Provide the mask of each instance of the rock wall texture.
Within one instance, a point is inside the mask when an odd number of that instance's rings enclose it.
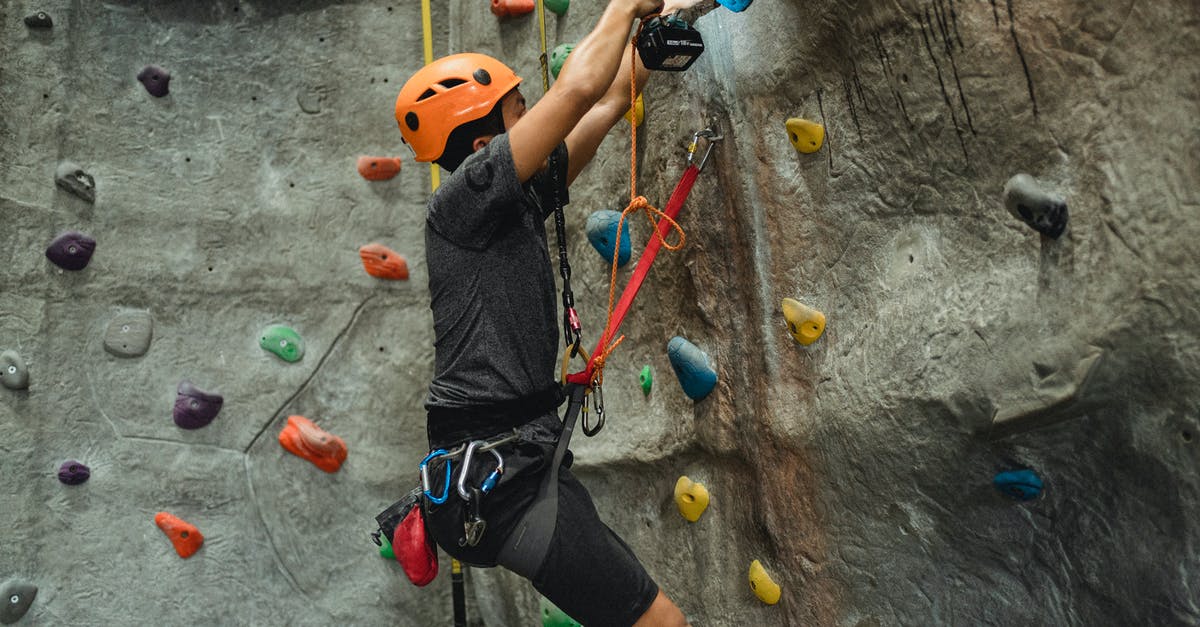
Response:
[[[827,2],[760,0],[742,14],[719,8],[696,20],[708,50],[687,73],[655,75],[639,140],[640,190],[661,207],[680,174],[691,133],[710,124],[724,136],[682,214],[686,249],[661,255],[605,373],[609,428],[575,444],[576,467],[602,512],[695,625],[1076,624],[1200,624],[1199,442],[1200,262],[1200,8],[1190,0],[1097,3],[1062,0]],[[449,575],[419,590],[369,544],[372,516],[411,486],[425,447],[422,403],[433,362],[421,225],[430,174],[403,149],[391,112],[397,89],[422,63],[419,2],[24,0],[0,2],[0,346],[29,376],[28,389],[0,389],[0,580],[39,588],[21,624],[449,624]],[[603,327],[609,269],[581,234],[587,215],[628,201],[629,128],[621,124],[574,187],[568,213],[576,293],[590,345]],[[473,50],[503,58],[522,74],[531,103],[540,96],[536,18],[496,19],[481,0],[434,2],[435,54]],[[469,611],[476,625],[536,625],[538,594],[509,572],[468,570]],[[1016,173],[1027,173],[1069,205],[1068,231],[1057,239],[1040,235],[1006,212],[1001,192]],[[290,414],[305,415],[349,445],[349,460],[332,475],[283,450],[276,438]],[[712,355],[721,380],[708,398],[693,403],[673,380],[665,343],[681,334]],[[225,399],[211,426],[185,431],[171,421],[177,384],[184,379]],[[112,320],[148,311],[154,327],[146,354],[127,358],[103,346]],[[829,316],[824,337],[808,347],[792,341],[779,309],[782,298],[796,298]],[[96,251],[84,271],[60,271],[42,253],[66,229],[92,236]],[[408,258],[409,281],[384,281],[365,274],[356,249],[379,241]],[[207,539],[196,556],[182,561],[152,520],[162,510],[195,524]],[[583,37],[604,5],[577,0],[564,17],[548,16],[550,46]],[[707,484],[713,503],[696,524],[678,515],[671,491],[681,473]],[[1014,502],[991,486],[997,471],[1031,468],[1046,482],[1040,499]],[[260,333],[272,323],[293,327],[305,341],[305,357],[290,364],[259,348]],[[793,151],[783,125],[792,116],[824,124],[825,146],[813,155]],[[758,558],[784,590],[779,605],[762,605],[747,586],[747,566]],[[354,171],[359,155],[403,157],[399,177],[371,183]],[[64,160],[95,178],[95,202],[85,202],[54,183]],[[136,78],[151,63],[170,72],[169,96],[153,98]],[[74,487],[55,480],[66,459],[90,465],[91,479]],[[21,18],[42,9],[55,21],[51,30],[26,27]],[[637,375],[645,363],[655,372],[654,391],[643,397]]]

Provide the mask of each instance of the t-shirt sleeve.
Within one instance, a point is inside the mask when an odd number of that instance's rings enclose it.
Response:
[[[427,221],[435,231],[458,246],[479,250],[486,248],[499,225],[517,215],[524,197],[522,187],[517,178],[507,134],[499,134],[483,148],[469,156],[455,172],[447,178],[430,200]]]

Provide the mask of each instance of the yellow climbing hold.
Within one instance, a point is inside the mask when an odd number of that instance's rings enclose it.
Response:
[[[780,600],[781,594],[781,587],[773,581],[762,565],[759,560],[753,560],[749,569],[749,580],[751,588],[760,600],[769,605],[774,605]]]
[[[624,118],[625,120],[640,126],[644,119],[644,103],[642,95],[639,94],[636,99],[633,107],[625,113]]]
[[[693,481],[686,476],[681,476],[677,481],[674,490],[675,501],[682,516],[691,522],[696,522],[708,506],[709,502],[709,494],[704,485]]]
[[[784,298],[782,302],[782,310],[787,323],[789,332],[796,341],[803,345],[810,345],[822,336],[825,327],[826,319],[823,313],[790,298]]]
[[[788,132],[789,139],[796,150],[802,153],[813,153],[821,149],[825,133],[823,126],[814,122],[800,118],[789,118],[785,125]]]

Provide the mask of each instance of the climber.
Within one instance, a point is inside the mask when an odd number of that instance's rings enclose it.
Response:
[[[474,53],[455,54],[433,62],[413,75],[400,91],[394,111],[405,142],[413,148],[417,161],[434,162],[451,173],[428,201],[425,240],[435,337],[435,370],[426,401],[428,438],[431,449],[458,452],[427,459],[452,465],[455,475],[435,488],[446,497],[423,500],[427,530],[441,548],[467,565],[517,567],[499,557],[515,526],[538,492],[541,477],[547,474],[562,425],[556,412],[565,395],[555,377],[557,342],[555,287],[544,222],[568,201],[567,188],[593,156],[605,135],[630,108],[630,73],[639,92],[650,73],[628,54],[632,27],[641,19],[692,0],[611,0],[591,32],[578,43],[551,89],[528,111],[514,71],[494,58]],[[569,459],[558,472],[557,524],[541,565],[520,568],[544,596],[585,625],[684,625],[683,614],[652,580],[629,547],[601,521],[586,489],[568,469]],[[439,468],[425,474],[441,481]]]

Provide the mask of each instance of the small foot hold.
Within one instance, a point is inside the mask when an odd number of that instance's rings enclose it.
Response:
[[[753,560],[749,569],[749,579],[750,585],[755,594],[760,600],[769,605],[774,605],[781,599],[781,588],[770,576],[766,571],[759,560]]]
[[[115,356],[128,358],[141,356],[147,352],[151,342],[153,330],[153,319],[149,311],[134,310],[120,312],[113,317],[108,326],[104,336],[104,346],[106,351]]]
[[[1019,173],[1010,178],[1005,184],[1003,194],[1004,204],[1009,213],[1043,235],[1056,239],[1065,231],[1069,218],[1067,204],[1064,199],[1049,191],[1030,175]]]
[[[513,17],[528,14],[534,10],[534,0],[491,0],[491,12],[498,17]]]
[[[644,119],[644,105],[643,96],[639,94],[636,99],[633,107],[625,113],[624,118],[627,122],[640,126]]]
[[[787,323],[789,332],[796,341],[803,345],[810,345],[822,336],[826,322],[824,314],[793,299],[784,298],[782,302],[782,310]]]
[[[360,247],[359,252],[365,271],[370,275],[377,278],[392,280],[408,280],[409,274],[406,259],[400,254],[381,244],[372,243]]]
[[[639,382],[644,395],[648,396],[651,391],[653,381],[653,377],[651,368],[648,364],[644,365],[639,375]]]
[[[61,483],[68,485],[79,485],[87,481],[90,477],[90,470],[88,466],[75,460],[69,460],[62,463],[59,468],[57,476]]]
[[[19,354],[11,349],[0,352],[0,385],[12,390],[23,390],[29,388],[29,369]]]
[[[680,514],[690,522],[697,522],[709,504],[709,493],[704,485],[693,481],[686,476],[680,476],[674,488],[674,497]]]
[[[305,350],[303,340],[297,332],[289,327],[282,325],[270,325],[260,334],[260,346],[267,351],[290,363],[297,362],[303,358]]]
[[[668,358],[685,394],[694,400],[700,400],[706,397],[713,389],[717,381],[717,373],[708,355],[699,348],[684,338],[677,336],[668,341]]]
[[[563,43],[555,47],[550,53],[548,63],[550,72],[556,80],[569,55],[574,48],[574,44],[568,43]]]
[[[807,154],[816,152],[821,148],[826,131],[822,125],[802,118],[789,118],[785,124],[788,134],[789,140],[797,151]]]
[[[588,239],[594,248],[607,263],[611,263],[613,258],[616,243],[618,224],[621,228],[620,248],[617,260],[618,267],[622,267],[628,262],[631,255],[631,242],[629,221],[620,224],[621,212],[610,210],[600,210],[593,213],[588,217],[585,228]]]
[[[95,179],[76,164],[70,161],[62,161],[56,169],[55,180],[57,186],[89,203],[95,203],[96,192]]]
[[[77,231],[72,230],[61,233],[50,243],[45,252],[45,256],[53,263],[64,270],[77,271],[84,269],[88,265],[96,247],[96,239]]]
[[[1044,485],[1042,480],[1037,473],[1030,469],[1021,469],[996,473],[992,483],[1000,493],[1010,498],[1022,501],[1028,501],[1036,499],[1042,492]]]
[[[347,447],[342,439],[319,428],[311,420],[299,415],[288,416],[287,423],[277,438],[287,451],[312,463],[325,472],[332,473],[338,471],[348,455]]]
[[[166,70],[156,65],[147,65],[137,76],[137,80],[142,83],[148,93],[155,97],[161,98],[169,95],[169,83],[172,75]]]
[[[18,621],[28,612],[38,593],[38,587],[28,582],[18,579],[10,579],[0,585],[0,624],[12,624]]]
[[[192,430],[201,428],[211,423],[215,418],[223,406],[223,399],[221,395],[204,391],[194,385],[190,381],[184,380],[177,385],[177,395],[173,411],[173,420],[180,428]]]
[[[173,544],[176,551],[181,558],[188,558],[195,554],[202,546],[204,538],[197,527],[166,512],[158,512],[155,517],[155,523],[167,536]]]
[[[376,181],[381,181],[388,180],[395,177],[401,171],[401,159],[397,157],[383,157],[359,156],[357,163],[357,169],[360,175],[367,180]]]
[[[53,20],[49,14],[43,11],[39,11],[24,18],[24,22],[27,27],[34,28],[52,28],[53,24]]]

